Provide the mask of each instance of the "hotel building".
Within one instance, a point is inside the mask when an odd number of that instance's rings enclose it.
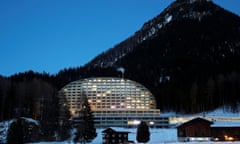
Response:
[[[168,118],[160,116],[160,110],[156,108],[156,102],[154,97],[148,89],[142,85],[134,81],[126,79],[113,77],[98,77],[96,78],[88,78],[75,81],[71,82],[65,86],[59,91],[58,95],[60,99],[60,105],[67,105],[71,114],[73,120],[77,120],[79,113],[81,109],[81,103],[83,96],[87,97],[89,103],[94,116],[95,126],[98,127],[131,127],[136,125],[143,121],[147,122],[151,127],[168,127]]]

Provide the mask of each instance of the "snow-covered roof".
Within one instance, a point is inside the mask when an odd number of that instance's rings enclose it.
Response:
[[[210,124],[212,123],[212,122],[204,118],[200,117],[195,117],[197,118],[194,118],[188,121],[178,124],[177,127],[181,127],[189,123],[191,123],[195,121],[204,121]]]
[[[221,121],[216,121],[210,126],[213,127],[240,127],[240,122],[235,122]]]
[[[104,130],[103,129],[102,133],[129,133],[131,132],[125,131],[117,131],[111,128],[108,128]]]
[[[24,117],[20,117],[30,123],[34,123],[36,125],[40,125],[39,121],[35,120],[31,118]]]

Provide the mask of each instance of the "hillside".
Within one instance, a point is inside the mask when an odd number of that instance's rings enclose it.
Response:
[[[240,59],[240,17],[218,6],[211,1],[207,0],[178,0],[173,3],[157,16],[143,25],[143,27],[132,36],[105,52],[101,54],[87,64],[85,68],[89,70],[110,68],[115,69],[122,67],[125,69],[125,77],[140,82],[151,90],[157,99],[159,108],[163,110],[167,110],[171,109],[181,112],[194,112],[212,109],[222,105],[231,105],[233,109],[239,100],[240,69],[239,65]]]

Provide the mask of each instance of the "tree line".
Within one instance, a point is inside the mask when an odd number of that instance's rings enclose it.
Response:
[[[139,64],[136,69],[136,65],[131,67],[131,62],[128,62],[129,66],[126,66],[125,77],[126,78],[136,81],[144,85],[152,92],[156,99],[157,103],[157,108],[159,108],[163,111],[170,111],[170,110],[183,113],[192,113],[211,110],[223,106],[228,106],[232,111],[237,112],[240,99],[239,95],[240,93],[240,73],[237,71],[218,73],[213,73],[212,71],[203,75],[198,74],[198,72],[183,70],[175,72],[173,68],[170,70]],[[88,77],[107,76],[122,77],[121,73],[114,68],[110,67],[106,68],[90,68],[87,70],[83,67],[73,68],[62,70],[58,74],[54,75],[43,73],[36,73],[32,71],[17,74],[10,77],[0,77],[0,121],[16,117],[19,115],[26,116],[42,121],[52,119],[54,121],[57,117],[59,107],[57,93],[62,87],[72,81]],[[170,72],[170,79],[166,79],[166,77]],[[158,79],[162,77],[162,82]]]
[[[19,140],[18,143],[32,142],[37,141],[43,140],[48,141],[53,141],[57,140],[61,141],[70,138],[71,134],[71,130],[74,129],[70,120],[71,116],[68,108],[65,108],[64,111],[60,111],[63,106],[59,104],[58,89],[57,84],[54,76],[44,73],[38,73],[31,71],[26,72],[17,74],[10,77],[0,77],[0,121],[14,119],[8,131],[8,135],[7,139],[9,143]],[[86,99],[83,103],[85,109],[83,111],[85,115],[79,118],[84,119],[84,123],[78,126],[76,129],[75,139],[74,140],[76,143],[82,140],[90,141],[96,137],[96,132],[94,127],[93,116],[89,105]],[[34,125],[30,123],[26,122],[25,118],[31,118],[39,122],[40,125]],[[60,112],[64,113],[62,121],[60,123]],[[84,131],[78,127],[85,128]],[[37,129],[33,133],[32,129]],[[81,135],[78,133],[83,133],[86,135]]]
[[[59,115],[61,107],[58,102],[58,90],[71,81],[86,77],[95,76],[109,76],[122,77],[121,73],[114,68],[91,68],[87,70],[81,67],[77,68],[66,69],[60,72],[56,75],[51,75],[44,73],[38,73],[31,71],[14,75],[10,77],[0,77],[0,120],[2,121],[14,118],[25,117],[33,118],[41,123],[42,137],[46,140],[56,140],[55,132],[58,131],[59,141],[70,137],[70,133],[68,136],[67,133],[71,129],[71,125],[68,120],[70,118],[70,114],[67,108],[65,110],[66,116],[65,114],[64,124],[59,124]],[[162,79],[162,82],[154,77],[165,77],[168,73],[166,70],[160,69],[161,76],[155,71],[139,69],[145,72],[131,74],[129,69],[127,68],[125,72],[125,77],[139,82],[148,88],[154,95],[157,101],[158,108],[162,111],[169,111],[171,110],[182,113],[192,113],[208,111],[223,106],[234,112],[238,112],[240,99],[240,73],[236,71],[228,72],[217,74],[196,75],[192,71],[186,75],[177,76],[172,72],[170,79]],[[81,140],[82,132],[87,129],[81,129],[84,127],[76,127],[78,130],[75,141]],[[84,103],[86,111],[90,112],[88,104]],[[88,118],[85,119],[89,122]],[[178,72],[179,75],[182,74]]]

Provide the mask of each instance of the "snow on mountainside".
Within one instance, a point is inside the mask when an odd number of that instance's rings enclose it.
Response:
[[[174,2],[162,12],[154,18],[145,23],[139,31],[135,32],[136,33],[107,51],[99,55],[87,64],[87,66],[107,67],[112,66],[118,61],[122,58],[129,53],[133,51],[136,46],[142,43],[147,40],[151,39],[157,36],[161,31],[165,31],[166,25],[168,25],[172,23],[181,19],[191,19],[200,21],[205,17],[212,16],[212,14],[218,12],[221,8],[213,3],[211,0],[177,0]]]
[[[240,73],[240,17],[222,8],[208,0],[176,0],[157,16],[144,24],[143,27],[132,36],[105,52],[98,56],[84,67],[86,71],[96,71],[93,76],[101,72],[108,76],[114,76],[113,70],[119,67],[125,68],[124,76],[129,79],[136,81],[142,84],[152,92],[156,99],[157,107],[164,111],[171,110],[184,113],[194,113],[204,111],[211,110],[224,105],[230,105],[233,107],[240,99],[237,95],[239,93]],[[109,70],[108,75],[104,69]]]

